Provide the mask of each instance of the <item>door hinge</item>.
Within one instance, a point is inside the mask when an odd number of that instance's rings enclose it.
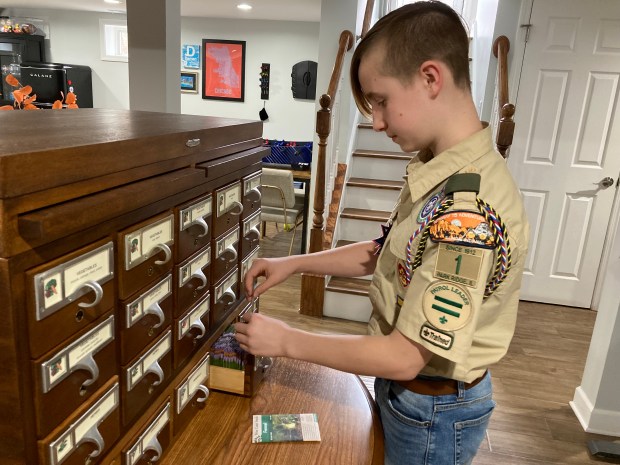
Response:
[[[521,23],[520,28],[526,28],[525,37],[524,42],[527,43],[529,39],[530,31],[532,24],[522,24]]]

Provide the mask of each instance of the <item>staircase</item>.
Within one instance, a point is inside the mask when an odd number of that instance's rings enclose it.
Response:
[[[341,210],[335,230],[336,247],[352,243],[376,238],[381,235],[381,225],[387,221],[395,204],[404,181],[405,168],[412,156],[402,152],[399,146],[386,137],[384,133],[374,132],[370,123],[360,123],[357,128],[356,147],[347,170],[347,176],[342,195]],[[371,312],[371,307],[368,295],[371,275],[360,278],[345,278],[331,277],[325,290],[323,315],[331,317],[363,322],[368,322]]]

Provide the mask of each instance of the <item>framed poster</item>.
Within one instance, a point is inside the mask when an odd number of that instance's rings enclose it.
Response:
[[[182,62],[183,68],[194,69],[200,69],[200,45],[182,45]]]
[[[237,101],[244,102],[245,56],[245,41],[203,39],[202,43],[203,51],[202,68],[203,72],[202,83],[202,99]]]
[[[181,80],[180,84],[181,92],[186,93],[198,93],[198,72],[181,71]]]

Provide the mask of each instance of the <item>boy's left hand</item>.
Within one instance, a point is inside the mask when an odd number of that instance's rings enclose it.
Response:
[[[286,324],[280,321],[266,316],[259,313],[247,313],[242,316],[243,322],[234,324],[235,333],[235,337],[242,349],[254,355],[261,356],[285,356],[285,337],[291,328]]]

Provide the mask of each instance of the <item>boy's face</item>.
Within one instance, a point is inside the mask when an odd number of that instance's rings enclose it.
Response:
[[[405,152],[412,152],[432,146],[429,106],[430,101],[423,82],[422,76],[414,76],[410,83],[405,85],[397,78],[385,75],[382,71],[383,48],[377,45],[361,58],[358,74],[360,86],[372,107],[373,127],[375,131],[383,131]]]

